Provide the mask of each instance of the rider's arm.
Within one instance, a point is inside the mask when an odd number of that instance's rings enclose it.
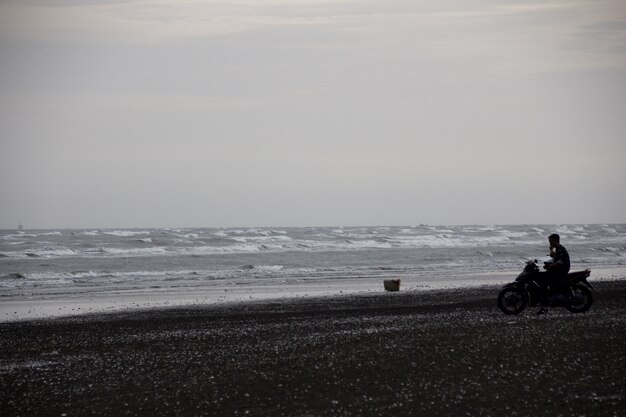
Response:
[[[556,267],[556,265],[562,266],[566,265],[565,264],[563,260],[563,255],[561,247],[557,247],[554,252],[554,255],[552,261],[548,266],[547,271]]]
[[[563,265],[563,262],[560,260],[552,262],[550,262],[547,266],[547,270],[553,269],[556,265]]]

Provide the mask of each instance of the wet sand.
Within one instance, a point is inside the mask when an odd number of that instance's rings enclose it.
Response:
[[[175,308],[0,324],[0,416],[64,415],[131,415],[370,416],[378,415],[477,416],[626,416],[626,281],[598,282],[595,303],[590,312],[576,315],[559,308],[537,317],[534,307],[517,316],[505,316],[496,309],[497,287],[425,292],[419,291],[242,303],[207,307]]]

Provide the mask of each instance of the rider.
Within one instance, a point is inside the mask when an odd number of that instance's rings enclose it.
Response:
[[[557,234],[553,234],[548,237],[550,248],[550,254],[551,260],[545,263],[544,267],[546,271],[543,282],[543,291],[541,302],[542,307],[539,312],[540,314],[545,312],[545,308],[547,305],[547,297],[548,285],[552,291],[553,290],[557,289],[565,280],[570,269],[570,259],[569,254],[565,247],[560,244],[560,236]]]
[[[565,247],[560,244],[560,236],[557,234],[553,234],[549,236],[550,252],[551,261],[546,262],[545,268],[550,276],[550,281],[559,281],[566,276],[570,269],[570,259],[569,254]]]

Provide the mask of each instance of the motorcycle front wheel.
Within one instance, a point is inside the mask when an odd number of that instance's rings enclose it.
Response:
[[[581,285],[575,285],[572,287],[573,297],[572,296],[573,301],[565,307],[567,310],[573,313],[580,313],[588,311],[593,303],[593,299],[591,291],[585,286]]]
[[[523,292],[519,289],[515,287],[507,287],[500,292],[498,296],[498,306],[501,311],[506,314],[511,315],[515,315],[521,313],[525,309],[526,305],[526,298]]]

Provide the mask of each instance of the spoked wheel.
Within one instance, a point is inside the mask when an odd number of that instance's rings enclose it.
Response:
[[[573,295],[573,301],[568,305],[566,307],[567,310],[573,313],[580,313],[585,312],[590,309],[593,302],[592,292],[585,286],[580,285],[576,285],[572,287]]]
[[[514,315],[518,314],[524,310],[526,306],[526,299],[522,291],[515,287],[507,287],[500,292],[498,296],[498,306],[503,313],[510,315]]]

